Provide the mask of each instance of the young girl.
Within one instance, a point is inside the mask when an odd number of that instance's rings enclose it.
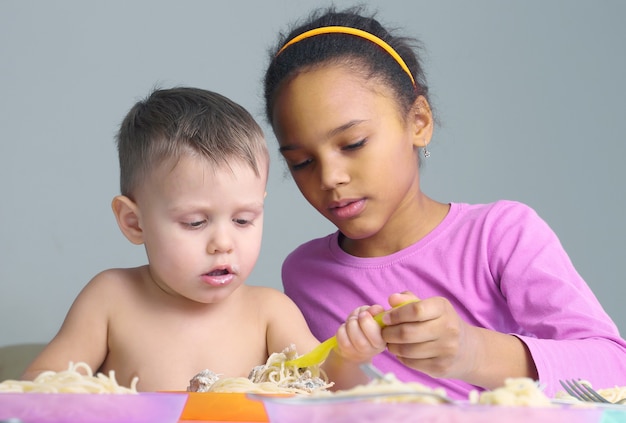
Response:
[[[283,267],[284,290],[299,305],[315,335],[323,340],[338,330],[339,346],[365,356],[387,349],[373,360],[383,371],[395,373],[401,380],[415,380],[431,386],[444,386],[451,396],[465,398],[471,389],[491,389],[502,385],[506,377],[529,377],[541,381],[548,396],[560,389],[558,379],[585,378],[598,388],[626,384],[626,345],[617,328],[573,266],[555,234],[530,207],[516,202],[500,201],[490,204],[439,203],[420,191],[420,151],[426,158],[434,127],[426,82],[419,59],[406,38],[392,34],[358,8],[339,12],[331,9],[314,13],[308,21],[281,38],[273,51],[265,77],[266,113],[297,186],[310,204],[339,229],[335,233],[303,244],[288,256]],[[371,317],[383,309],[382,303],[393,306],[415,300],[386,314],[382,331]]]

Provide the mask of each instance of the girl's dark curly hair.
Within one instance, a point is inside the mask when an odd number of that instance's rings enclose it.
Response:
[[[270,51],[269,65],[264,78],[265,111],[268,122],[272,124],[274,103],[277,92],[283,82],[292,78],[300,72],[321,64],[333,63],[347,65],[356,72],[362,73],[364,77],[386,84],[396,95],[400,111],[406,115],[418,96],[424,96],[428,101],[428,89],[425,76],[417,52],[421,48],[418,40],[394,35],[380,24],[373,15],[367,16],[362,5],[340,11],[332,7],[313,11],[306,21],[292,29],[288,34],[280,33],[278,42]],[[327,26],[342,26],[360,29],[376,36],[388,43],[404,60],[415,80],[415,87],[410,78],[395,59],[389,53],[373,42],[358,36],[338,33],[323,34],[304,39],[288,47],[277,56],[281,48],[293,38],[309,30]]]

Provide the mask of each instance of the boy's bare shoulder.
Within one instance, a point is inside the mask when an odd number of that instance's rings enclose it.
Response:
[[[264,286],[253,286],[245,285],[246,292],[246,296],[251,300],[258,301],[262,301],[291,302],[291,299],[281,291],[275,288]]]
[[[299,310],[295,303],[285,294],[281,291],[272,287],[260,286],[251,286],[245,285],[245,303],[252,309],[256,309],[258,313],[269,318],[277,316],[283,316],[287,315],[300,314]]]
[[[139,266],[141,267],[127,268],[112,268],[104,270],[99,273],[95,275],[93,279],[100,279],[104,278],[108,279],[127,280],[142,279],[146,274],[147,270],[147,266]]]
[[[147,273],[145,266],[133,268],[113,268],[102,271],[94,276],[88,283],[82,291],[86,293],[96,293],[101,294],[107,292],[117,292],[121,290],[137,289],[145,278]]]

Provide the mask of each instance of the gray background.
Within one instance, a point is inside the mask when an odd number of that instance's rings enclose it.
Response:
[[[0,344],[48,340],[55,334],[75,296],[93,275],[105,268],[135,266],[146,262],[143,247],[131,245],[118,231],[109,203],[118,192],[118,168],[113,135],[130,106],[155,86],[193,85],[217,91],[247,107],[262,123],[274,156],[266,205],[266,225],[262,254],[249,283],[280,287],[280,265],[285,255],[301,242],[334,229],[303,200],[278,157],[275,140],[263,117],[261,81],[268,47],[275,42],[277,32],[315,6],[330,4],[322,1],[109,1],[105,2],[0,0]],[[624,263],[626,258],[625,183],[626,46],[626,1],[513,1],[405,1],[383,0],[370,3],[384,23],[403,28],[426,44],[425,65],[440,123],[431,145],[432,155],[421,172],[425,191],[439,201],[490,202],[499,199],[519,200],[533,206],[557,233],[576,266],[623,332],[626,328]],[[353,4],[338,0],[340,6]]]

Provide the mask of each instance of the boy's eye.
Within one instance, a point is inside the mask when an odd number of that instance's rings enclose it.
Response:
[[[242,226],[246,226],[252,223],[252,221],[250,220],[240,218],[236,218],[232,220],[238,225]]]
[[[203,221],[197,221],[186,223],[186,225],[192,228],[198,228],[203,226],[206,222],[206,220],[201,220]]]

